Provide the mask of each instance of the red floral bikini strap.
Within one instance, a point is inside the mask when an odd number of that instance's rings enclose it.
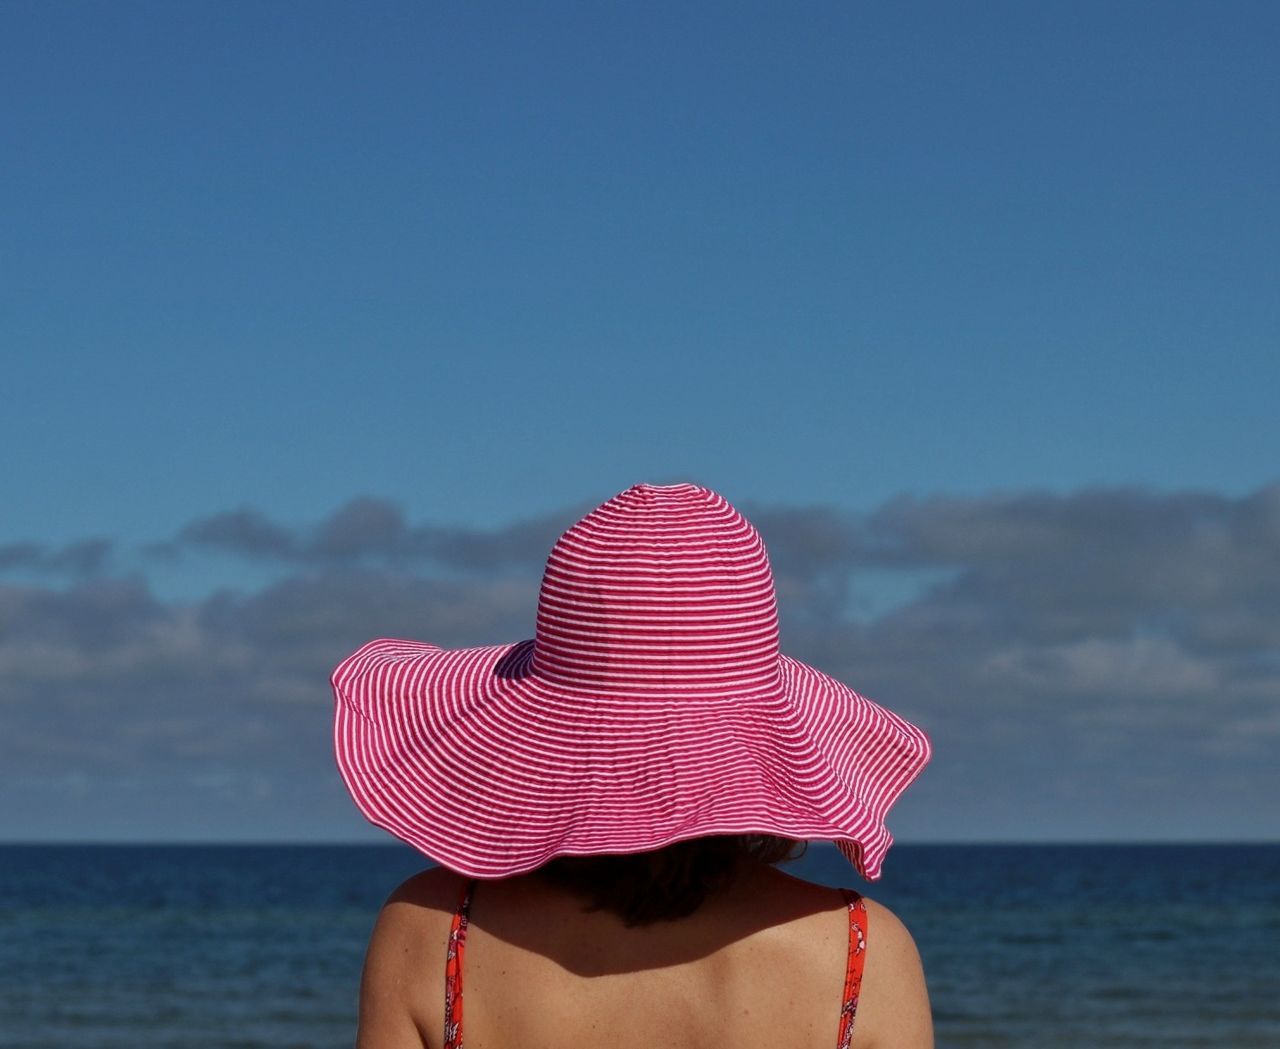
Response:
[[[445,1024],[444,1029],[443,1049],[463,1049],[462,1032],[463,998],[462,973],[466,934],[469,923],[469,913],[475,882],[469,879],[462,887],[459,902],[453,916],[448,941],[446,960]]]
[[[837,1049],[848,1049],[851,1040],[862,980],[866,948],[867,914],[864,901],[860,894],[848,889],[840,889],[848,905],[849,927],[849,942],[842,1008],[841,1009]]]

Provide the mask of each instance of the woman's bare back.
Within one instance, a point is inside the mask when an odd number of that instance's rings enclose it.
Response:
[[[836,1049],[849,939],[848,909],[838,891],[798,879],[769,866],[750,867],[728,890],[710,898],[690,917],[630,929],[609,912],[585,912],[579,899],[530,876],[479,882],[473,897],[464,963],[465,1049],[724,1049]],[[463,884],[458,875],[438,868],[410,878],[387,902],[371,941],[362,990],[359,1049],[440,1049],[444,1020],[445,957],[451,919]],[[853,1049],[881,1046],[921,1049],[933,1045],[928,1006],[919,960],[909,934],[888,910],[867,900],[869,922],[864,980],[854,1030]]]

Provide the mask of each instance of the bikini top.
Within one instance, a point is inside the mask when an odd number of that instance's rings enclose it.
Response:
[[[462,969],[471,902],[476,881],[470,880],[464,884],[452,921],[448,942],[446,965],[445,1026],[443,1049],[463,1049],[462,1021],[463,1017]],[[847,904],[849,921],[849,943],[842,1003],[839,1020],[837,1049],[848,1049],[852,1035],[864,965],[866,945],[867,915],[863,899],[857,892],[841,888]]]

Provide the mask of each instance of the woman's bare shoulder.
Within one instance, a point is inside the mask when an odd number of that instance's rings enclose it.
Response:
[[[868,929],[875,931],[877,951],[887,955],[882,961],[887,963],[890,958],[899,963],[914,958],[918,964],[918,953],[913,936],[898,916],[888,907],[869,897],[863,896],[863,900],[868,916]]]
[[[379,912],[373,933],[375,945],[409,953],[432,949],[447,938],[450,921],[458,903],[463,881],[460,875],[444,868],[437,867],[422,871],[406,879],[390,893]]]
[[[438,1030],[444,1021],[438,1006],[438,989],[443,987],[443,965],[451,919],[461,891],[462,877],[444,868],[430,868],[408,878],[391,892],[379,913],[370,938],[361,983],[358,1049],[420,1049],[430,1043],[422,1032]],[[440,978],[429,980],[427,973]]]
[[[437,866],[419,872],[407,878],[392,891],[384,904],[384,911],[390,909],[407,916],[429,912],[446,912],[451,915],[457,906],[464,879],[461,875],[446,868]]]
[[[905,925],[891,909],[870,898],[864,897],[867,915],[867,951],[853,1049],[876,1049],[881,1046],[891,1046],[895,1049],[933,1049],[932,1017],[920,955],[913,937]]]

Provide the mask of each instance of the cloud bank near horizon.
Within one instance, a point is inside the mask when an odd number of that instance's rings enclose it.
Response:
[[[785,649],[918,722],[933,736],[938,756],[890,825],[911,837],[1274,837],[1280,834],[1280,781],[1273,758],[1280,739],[1280,483],[1241,497],[1125,488],[894,499],[862,515],[823,506],[740,506],[765,537],[778,585]],[[3,838],[357,838],[363,826],[340,789],[331,759],[329,669],[364,640],[380,635],[417,637],[450,647],[511,641],[531,636],[539,570],[552,542],[589,504],[487,530],[412,521],[391,501],[360,496],[315,523],[289,526],[247,506],[203,516],[135,551],[98,536],[54,548],[26,540],[0,544],[0,681]],[[211,554],[272,571],[261,586],[220,590],[190,601],[163,601],[148,582],[149,571]]]

